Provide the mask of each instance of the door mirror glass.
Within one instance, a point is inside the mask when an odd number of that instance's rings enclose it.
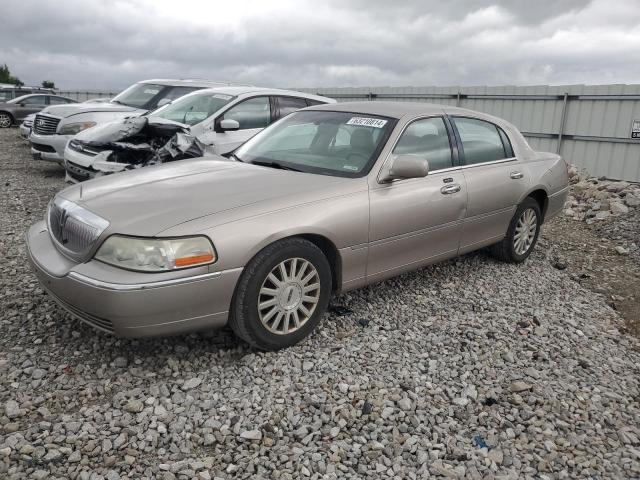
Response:
[[[220,123],[220,129],[223,131],[235,131],[239,130],[240,126],[239,122],[237,120],[231,119],[223,119]]]
[[[389,182],[395,180],[425,177],[429,171],[429,164],[425,156],[404,154],[406,155],[397,155],[392,158],[381,175],[380,181],[383,183]]]

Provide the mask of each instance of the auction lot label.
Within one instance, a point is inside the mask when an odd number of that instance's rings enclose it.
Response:
[[[383,128],[387,121],[380,119],[368,117],[353,117],[345,124],[350,125],[365,126],[377,128]]]
[[[640,119],[635,119],[632,121],[631,138],[636,138],[640,139]]]

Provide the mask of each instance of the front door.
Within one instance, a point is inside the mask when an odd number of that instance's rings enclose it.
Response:
[[[367,277],[368,281],[374,281],[425,265],[457,254],[460,240],[461,222],[464,217],[467,201],[467,190],[463,173],[459,167],[454,167],[450,136],[442,117],[431,117],[416,120],[409,124],[400,137],[391,155],[408,154],[424,156],[429,162],[429,174],[423,178],[401,180],[380,184],[374,179],[370,187],[370,235]]]
[[[204,134],[200,139],[204,143],[213,147],[214,152],[218,154],[224,154],[234,150],[246,141],[258,133],[272,122],[271,105],[269,96],[259,96],[242,101],[232,106],[219,117],[215,121],[215,131],[211,131]],[[224,119],[232,119],[238,121],[240,128],[235,131],[223,131],[219,129],[220,122]]]

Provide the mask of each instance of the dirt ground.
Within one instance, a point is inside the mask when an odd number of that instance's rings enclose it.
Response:
[[[616,246],[627,243],[608,233],[616,231],[616,222],[630,222],[631,231],[635,233],[635,241],[640,243],[640,225],[637,214],[630,217],[614,217],[604,222],[589,224],[561,216],[554,219],[544,226],[541,233],[540,246],[546,248],[549,261],[557,268],[566,272],[574,280],[597,294],[605,296],[607,303],[624,318],[628,332],[640,337],[640,262],[635,255],[621,255],[615,250]]]

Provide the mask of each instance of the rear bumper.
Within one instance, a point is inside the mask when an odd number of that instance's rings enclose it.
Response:
[[[31,152],[34,158],[44,160],[62,163],[64,158],[64,150],[69,140],[74,137],[70,135],[39,135],[32,132],[29,138],[32,145]]]
[[[184,270],[172,279],[167,274],[142,274],[118,269],[94,260],[81,264],[75,264],[60,254],[53,244],[44,222],[39,222],[28,231],[26,240],[29,260],[39,281],[52,298],[76,318],[102,331],[124,337],[142,337],[172,335],[198,330],[221,327],[226,324],[234,288],[243,269],[237,269],[210,273],[207,268],[193,270],[198,273],[187,277]],[[114,273],[118,281],[114,282]]]

